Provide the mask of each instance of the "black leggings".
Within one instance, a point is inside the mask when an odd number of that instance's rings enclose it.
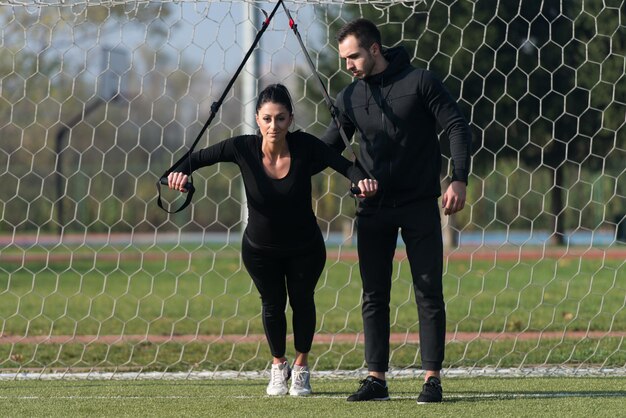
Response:
[[[242,243],[242,256],[244,264],[260,294],[262,305],[262,318],[265,332],[272,356],[279,358],[284,357],[286,349],[286,340],[287,324],[285,310],[288,295],[293,315],[292,319],[295,349],[301,353],[308,353],[311,349],[316,323],[316,312],[314,298],[315,287],[324,268],[326,259],[326,249],[320,231],[312,243],[301,251],[293,252],[268,250],[255,247],[250,243],[245,234]]]

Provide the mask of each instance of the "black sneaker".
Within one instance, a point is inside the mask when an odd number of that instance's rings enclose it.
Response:
[[[376,378],[372,376],[369,376],[365,379],[360,381],[360,387],[357,392],[349,396],[346,400],[351,402],[358,401],[385,401],[390,399],[387,386],[385,381]]]
[[[440,379],[434,376],[430,376],[424,385],[421,392],[417,400],[417,404],[437,403],[442,402],[443,393]]]

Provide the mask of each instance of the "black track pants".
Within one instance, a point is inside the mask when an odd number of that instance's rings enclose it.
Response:
[[[314,298],[314,290],[325,265],[326,257],[326,249],[320,232],[313,242],[301,251],[295,253],[287,251],[278,251],[256,248],[250,243],[244,234],[242,245],[242,257],[244,264],[261,296],[262,306],[262,319],[266,336],[273,357],[284,357],[286,349],[286,340],[287,324],[285,310],[288,296],[293,315],[292,321],[294,337],[294,345],[297,352],[306,353],[310,352],[316,325],[316,312]]]
[[[388,371],[389,355],[390,321],[390,298],[393,261],[399,230],[406,245],[406,249],[411,271],[418,313],[422,369],[427,370],[440,370],[444,359],[446,319],[442,285],[443,248],[440,217],[437,198],[394,208],[388,207],[375,208],[360,211],[357,218],[357,233],[359,261],[363,290],[362,312],[365,340],[365,357],[369,371]]]

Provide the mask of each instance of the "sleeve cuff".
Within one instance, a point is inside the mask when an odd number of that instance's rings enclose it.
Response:
[[[468,174],[466,171],[462,170],[454,170],[451,177],[451,182],[457,181],[461,181],[465,183],[467,186],[468,182]]]

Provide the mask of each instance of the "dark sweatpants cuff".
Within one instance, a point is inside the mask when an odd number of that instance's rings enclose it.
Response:
[[[440,371],[442,368],[442,363],[438,362],[424,362],[422,365],[422,370],[431,371]]]
[[[388,370],[388,364],[386,363],[368,363],[368,371],[371,372],[387,372]]]

